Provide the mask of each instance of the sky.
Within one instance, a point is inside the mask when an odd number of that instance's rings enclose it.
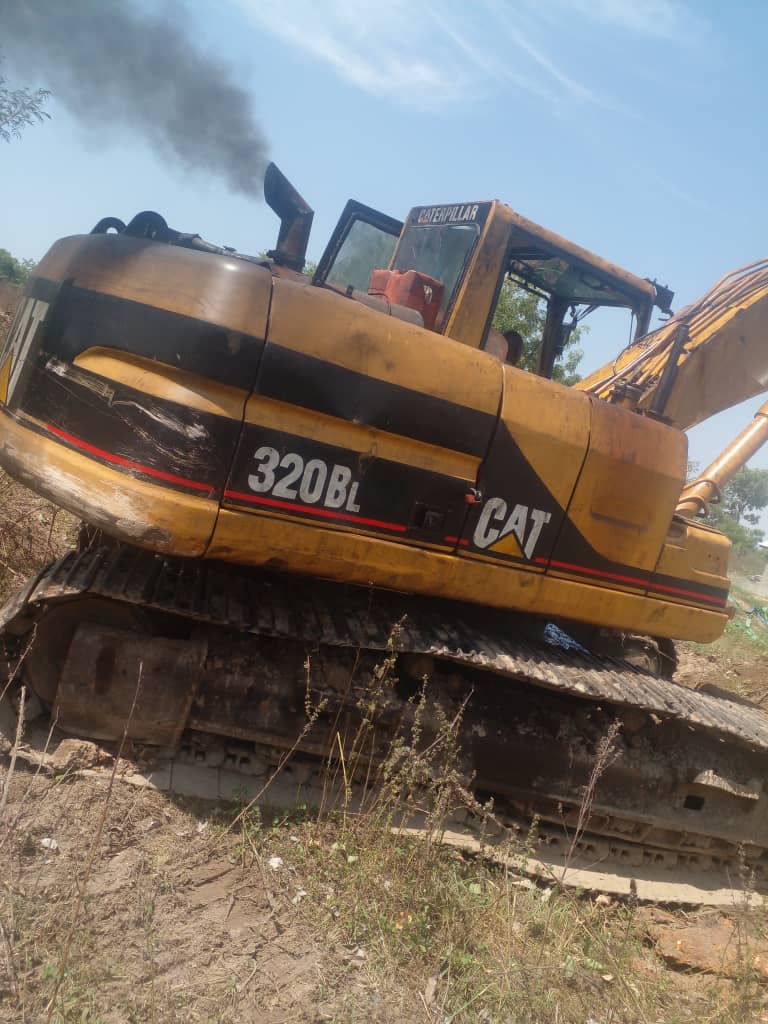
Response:
[[[699,296],[726,272],[768,254],[768,212],[763,183],[767,152],[765,40],[768,36],[768,5],[758,0],[697,0],[375,0],[188,0],[183,5],[135,0],[149,14],[170,11],[195,45],[216,58],[247,93],[270,154],[316,211],[309,256],[317,260],[347,198],[355,198],[401,219],[413,205],[500,198],[524,215],[642,276],[653,277],[675,289],[677,309]],[[233,190],[225,175],[189,169],[159,131],[146,132],[115,118],[91,125],[73,117],[55,94],[47,106],[52,118],[25,131],[21,140],[0,144],[0,245],[19,257],[39,258],[56,237],[88,231],[104,215],[126,219],[146,208],[160,211],[172,226],[247,252],[264,251],[276,241],[277,220],[263,202]],[[690,457],[704,466],[748,420],[761,401],[755,399],[696,428],[690,434]],[[612,322],[597,325],[585,340],[582,373],[600,366],[626,344],[626,326]],[[47,86],[46,69],[30,71],[3,42],[3,7],[18,0],[0,0],[0,44],[10,85]],[[768,469],[768,448],[750,463]],[[200,146],[209,139],[211,127],[200,121]],[[87,85],[89,60],[78,71]]]

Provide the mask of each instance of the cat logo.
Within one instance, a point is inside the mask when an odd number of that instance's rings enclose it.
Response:
[[[486,502],[474,530],[473,543],[477,547],[531,560],[544,527],[550,522],[551,513],[521,504],[517,504],[510,509],[507,502],[503,498],[495,497]]]
[[[17,387],[32,346],[39,333],[40,326],[44,322],[50,306],[48,302],[29,297],[18,311],[5,345],[0,354],[0,404],[9,405]]]

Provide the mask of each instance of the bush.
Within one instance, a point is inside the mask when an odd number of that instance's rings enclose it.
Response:
[[[31,272],[35,265],[35,261],[29,259],[21,260],[16,259],[7,249],[0,248],[0,281],[7,281],[11,283],[21,285],[25,284]]]

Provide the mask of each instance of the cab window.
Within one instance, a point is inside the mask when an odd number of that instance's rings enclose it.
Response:
[[[344,289],[350,287],[363,291],[367,290],[372,271],[377,268],[388,268],[396,244],[397,238],[364,221],[357,219],[352,224],[326,277],[326,282]]]
[[[326,285],[341,291],[352,289],[367,292],[369,281],[374,269],[389,267],[402,227],[401,222],[351,199],[346,206],[315,272],[313,283],[322,286]]]

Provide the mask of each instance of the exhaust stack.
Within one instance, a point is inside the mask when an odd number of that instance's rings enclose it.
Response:
[[[276,248],[268,252],[268,256],[278,264],[299,272],[303,271],[314,212],[275,164],[270,162],[265,173],[264,184],[264,194],[266,202],[281,220]]]

